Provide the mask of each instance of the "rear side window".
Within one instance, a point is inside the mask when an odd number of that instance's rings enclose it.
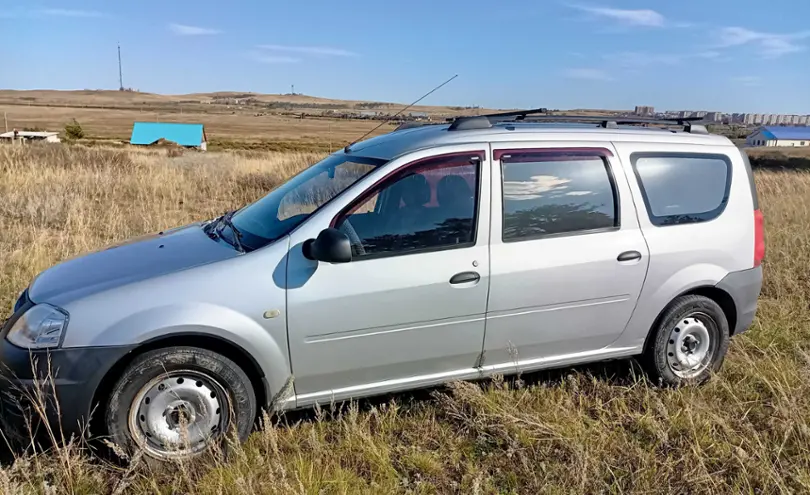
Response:
[[[660,226],[702,222],[717,218],[725,208],[729,195],[731,176],[731,164],[728,156],[715,154],[657,153],[633,153],[630,158],[642,192],[649,217],[652,223]]]
[[[617,196],[613,180],[604,157],[591,154],[563,152],[549,152],[506,154],[501,159],[503,185],[503,229],[502,238],[504,242],[515,242],[553,235],[579,233],[618,227]]]

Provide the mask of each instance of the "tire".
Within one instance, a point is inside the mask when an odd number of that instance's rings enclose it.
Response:
[[[257,412],[256,397],[250,380],[244,371],[230,359],[211,351],[199,348],[178,346],[149,351],[135,358],[124,371],[112,389],[105,413],[106,427],[113,443],[129,455],[139,451],[154,459],[188,459],[209,451],[216,445],[221,447],[226,437],[235,432],[241,442],[245,440],[251,432]]]
[[[704,296],[688,295],[676,298],[668,307],[659,319],[657,324],[651,331],[651,335],[642,358],[642,362],[651,380],[660,386],[675,386],[704,383],[712,374],[720,369],[728,349],[730,335],[727,317],[721,307],[714,301]],[[690,370],[689,365],[698,361],[700,363]]]

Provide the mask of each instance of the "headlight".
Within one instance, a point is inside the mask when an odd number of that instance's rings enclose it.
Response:
[[[62,310],[47,304],[39,304],[30,308],[17,320],[9,331],[7,338],[11,343],[19,347],[29,349],[40,349],[56,347],[60,344],[62,335],[68,323],[68,315]]]

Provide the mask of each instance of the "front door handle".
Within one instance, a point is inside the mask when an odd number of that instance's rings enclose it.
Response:
[[[616,259],[620,262],[624,262],[637,260],[641,259],[641,253],[637,251],[627,251],[620,254]]]
[[[455,275],[450,279],[450,284],[458,284],[474,282],[478,282],[480,279],[479,273],[472,271],[467,272],[462,272]]]

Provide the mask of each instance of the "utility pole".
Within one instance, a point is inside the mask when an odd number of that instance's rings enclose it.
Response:
[[[124,91],[123,81],[122,74],[122,67],[121,54],[120,43],[118,43],[118,54],[119,76],[119,91]]]
[[[8,132],[7,112],[4,112],[4,116],[5,132]]]
[[[295,95],[294,84],[292,84],[291,87],[291,95]]]

